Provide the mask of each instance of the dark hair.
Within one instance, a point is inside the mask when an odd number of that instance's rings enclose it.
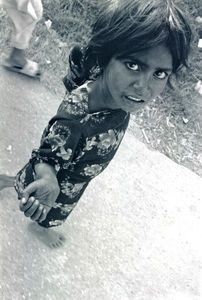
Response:
[[[177,5],[171,0],[105,0],[94,24],[92,30],[92,36],[83,52],[82,62],[83,68],[83,77],[88,78],[92,72],[92,68],[98,65],[104,69],[112,57],[122,58],[126,58],[135,53],[158,45],[164,43],[170,50],[173,60],[173,71],[175,74],[182,65],[187,66],[187,61],[190,45],[192,35],[190,27],[185,16]]]

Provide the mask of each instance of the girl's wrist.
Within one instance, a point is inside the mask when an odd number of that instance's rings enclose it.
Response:
[[[36,175],[38,179],[41,178],[56,178],[56,172],[53,166],[50,165],[46,163],[37,163],[39,164],[35,164],[34,168]]]

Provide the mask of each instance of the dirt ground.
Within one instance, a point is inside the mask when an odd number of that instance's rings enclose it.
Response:
[[[5,300],[37,299],[50,300],[116,300],[200,300],[202,295],[200,289],[201,253],[200,242],[201,234],[201,221],[202,179],[191,171],[176,164],[160,153],[146,149],[145,145],[127,133],[121,146],[110,166],[92,182],[67,222],[57,230],[66,236],[66,244],[57,250],[50,249],[29,232],[30,221],[19,211],[15,191],[7,189],[0,193],[0,209],[1,213],[0,224],[0,299]],[[0,173],[15,174],[28,160],[32,148],[38,146],[41,133],[48,120],[56,111],[61,95],[54,96],[38,82],[0,69],[0,129],[1,135],[0,154]]]

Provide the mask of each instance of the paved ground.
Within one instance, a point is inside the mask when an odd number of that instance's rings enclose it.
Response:
[[[65,234],[67,241],[64,247],[52,251],[28,232],[30,221],[19,212],[15,192],[7,189],[0,193],[0,241],[0,299],[5,300],[39,299],[44,300],[159,300],[201,300],[200,288],[201,252],[200,244],[201,236],[201,222],[200,218],[202,194],[202,179],[187,169],[176,164],[161,154],[149,150],[131,135],[127,134],[115,158],[107,170],[93,181],[66,224],[58,230]],[[14,174],[28,159],[32,148],[38,145],[40,135],[48,119],[55,113],[59,100],[47,91],[40,83],[0,69],[0,132],[1,136],[0,153],[0,172]]]

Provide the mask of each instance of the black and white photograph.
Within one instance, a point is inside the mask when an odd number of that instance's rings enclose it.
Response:
[[[201,218],[202,204],[202,0],[0,0],[0,191],[0,300],[202,300],[202,223]]]

